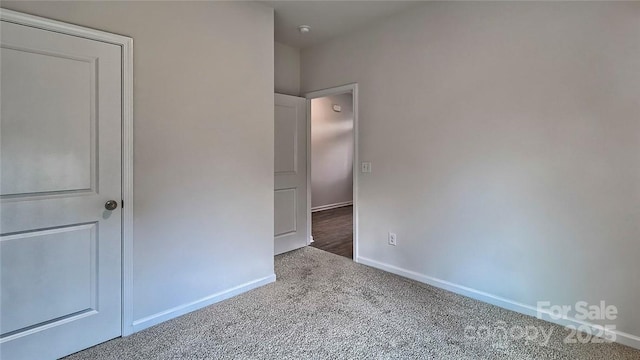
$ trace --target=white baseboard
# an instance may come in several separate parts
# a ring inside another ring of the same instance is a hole
[[[133,332],[137,332],[152,326],[207,306],[227,299],[240,294],[267,284],[276,281],[275,273],[272,275],[245,283],[227,290],[216,293],[195,301],[172,308],[135,321],[133,323]]]
[[[357,257],[356,262],[420,282],[465,296],[523,314],[535,317],[538,315],[538,309],[534,306],[525,304],[453,283],[387,264],[363,257]],[[541,311],[542,319],[549,322],[564,326],[570,325],[578,327],[581,326],[587,326],[591,328],[591,333],[596,334],[601,333],[602,327],[570,317],[558,319],[552,318],[550,311]],[[640,337],[617,330],[607,330],[608,335],[615,335],[616,341],[617,342],[640,350]]]
[[[313,207],[311,208],[311,212],[316,212],[320,211],[333,209],[341,207],[353,205],[353,201],[345,201],[347,202],[342,202]]]

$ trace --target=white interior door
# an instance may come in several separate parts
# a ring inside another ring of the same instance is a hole
[[[308,225],[307,216],[307,122],[306,99],[287,95],[275,94],[275,183],[274,206],[275,255],[296,249],[307,245],[307,229]]]
[[[1,273],[0,358],[5,359],[54,359],[118,336],[121,332],[121,181],[122,58],[120,46],[3,21],[1,25],[1,45],[0,200],[1,204],[0,241]],[[109,211],[104,204],[109,200],[116,200],[117,208]]]

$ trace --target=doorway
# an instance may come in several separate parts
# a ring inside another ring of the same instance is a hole
[[[309,130],[308,153],[309,164],[308,168],[309,219],[311,231],[310,245],[329,252],[352,259],[357,258],[357,187],[357,84],[352,84],[313,92],[306,95],[308,102],[308,126]]]

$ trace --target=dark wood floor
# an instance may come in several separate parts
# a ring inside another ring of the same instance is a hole
[[[346,206],[344,207],[312,213],[312,233],[314,241],[311,246],[339,255],[353,259],[353,206]]]

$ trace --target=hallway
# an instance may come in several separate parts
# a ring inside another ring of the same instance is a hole
[[[339,208],[321,211],[312,213],[312,233],[314,241],[311,246],[339,255],[353,259],[353,206],[346,206]]]

